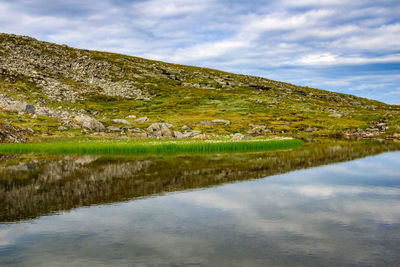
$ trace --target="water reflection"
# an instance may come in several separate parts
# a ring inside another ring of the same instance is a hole
[[[393,152],[371,157],[276,175],[268,178],[228,184],[221,186],[105,205],[79,208],[53,216],[44,216],[33,221],[0,225],[0,264],[37,266],[48,265],[105,265],[146,266],[150,265],[241,266],[265,266],[269,265],[306,266],[364,266],[377,265],[398,266],[400,262],[398,251],[400,247],[400,152]],[[86,158],[84,166],[95,164],[98,175],[110,172],[119,176],[90,176],[77,167],[83,179],[77,184],[87,184],[87,190],[93,190],[88,181],[99,178],[112,193],[126,192],[126,197],[161,193],[160,184],[169,191],[192,188],[233,180],[226,178],[209,178],[228,169],[235,179],[243,179],[249,173],[256,175],[271,172],[283,172],[288,170],[283,168],[269,169],[285,159],[286,152],[270,155],[270,160],[255,160],[258,170],[249,158],[236,169],[232,163],[219,167],[210,163],[203,165],[188,161],[188,174],[183,182],[164,182],[173,180],[167,171],[151,172],[152,176],[140,179],[141,183],[120,183],[112,181],[123,179],[122,166],[128,162],[108,163],[104,165],[96,162],[102,159]],[[295,152],[299,157],[287,158],[288,162],[297,161],[303,164],[293,164],[292,169],[322,164],[318,153],[327,150],[320,148],[313,151],[314,160],[307,161],[299,155],[308,154],[307,149]],[[68,188],[75,190],[72,182],[77,180],[75,171],[68,176],[42,176],[54,183],[58,182],[63,190],[55,191],[61,194]],[[131,172],[151,171],[153,165],[163,167],[157,159],[137,161],[143,164],[128,165]],[[89,201],[113,202],[113,194],[104,192],[91,199],[84,192],[80,195]],[[132,190],[112,189],[113,185],[121,186],[134,185],[139,189]],[[359,149],[347,147],[348,155],[360,155]],[[41,194],[43,200],[48,196],[49,203],[60,203],[51,195]],[[328,148],[332,162],[339,157]],[[74,197],[76,193],[62,196],[66,199]],[[273,162],[275,165],[263,164],[259,162]],[[371,155],[379,150],[370,150]],[[239,173],[242,166],[248,167]],[[232,162],[240,165],[240,160]],[[67,171],[66,165],[60,169]],[[201,175],[207,182],[201,181]],[[99,197],[108,196],[105,200]]]
[[[337,142],[329,143],[308,145],[300,149],[267,153],[204,155],[190,156],[131,158],[107,158],[95,156],[55,156],[43,155],[14,157],[3,162],[3,167],[0,167],[0,222],[10,222],[24,220],[69,209],[96,204],[112,203],[137,198],[177,191],[215,186],[223,183],[260,178],[280,173],[373,155],[398,148],[397,144],[387,144],[356,142]]]

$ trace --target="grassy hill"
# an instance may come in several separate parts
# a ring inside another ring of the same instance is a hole
[[[355,96],[300,86],[253,76],[232,74],[212,69],[166,63],[113,53],[75,49],[67,46],[38,41],[30,37],[4,34],[0,34],[0,138],[4,141],[20,140],[48,136],[64,137],[73,136],[100,136],[157,137],[149,127],[152,123],[163,122],[172,131],[162,136],[173,137],[185,132],[202,134],[206,137],[241,133],[252,136],[265,135],[282,135],[300,137],[315,136],[398,137],[400,132],[400,106],[387,104]],[[188,138],[196,136],[187,133]]]

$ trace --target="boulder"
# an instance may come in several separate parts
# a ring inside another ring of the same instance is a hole
[[[247,140],[252,138],[250,137],[240,133],[236,133],[232,136],[232,140],[236,141],[243,140]]]
[[[107,129],[108,131],[113,132],[118,132],[122,130],[118,127],[112,126],[108,126]]]
[[[181,127],[181,130],[184,131],[188,131],[192,130],[189,126],[185,125]]]
[[[114,123],[121,124],[129,125],[132,124],[128,121],[123,119],[114,119],[112,120]]]
[[[173,127],[173,125],[168,123],[167,123],[157,122],[159,123],[154,123],[150,125],[147,129],[147,131],[153,132],[158,131],[160,131],[164,129],[168,129]]]
[[[25,108],[25,111],[26,113],[35,114],[36,107],[35,106],[31,104],[27,104]]]
[[[259,125],[261,126],[250,124],[249,125],[251,128],[252,126],[252,129],[246,132],[249,134],[257,134],[257,135],[265,133],[269,133],[272,131],[269,129],[267,129],[265,125]]]
[[[210,137],[206,134],[202,133],[197,135],[196,135],[191,138],[193,139],[197,139],[202,140],[207,139]]]
[[[232,123],[228,120],[220,119],[215,119],[211,122],[216,123],[222,123],[226,125],[230,125]]]
[[[158,123],[154,123],[150,125],[147,129],[147,131],[151,134],[156,137],[167,137],[171,138],[173,137],[173,133],[169,128],[174,126],[172,124],[159,122]]]
[[[330,117],[337,118],[341,118],[344,116],[342,114],[338,113],[334,113],[327,116]]]
[[[80,125],[80,126],[88,129],[93,130],[100,132],[106,131],[105,130],[105,128],[103,124],[99,121],[87,115],[82,114],[77,116],[74,119],[76,124]]]
[[[148,117],[142,117],[135,120],[135,122],[137,122],[141,123],[145,122],[149,120]]]
[[[315,128],[307,127],[309,128],[307,128],[303,131],[307,132],[311,133],[309,132],[314,132],[318,130]]]
[[[178,131],[174,131],[173,134],[174,137],[179,139],[183,138],[183,134],[182,133]]]
[[[206,120],[205,121],[201,121],[197,124],[204,126],[213,126],[215,125],[211,122],[213,121]]]

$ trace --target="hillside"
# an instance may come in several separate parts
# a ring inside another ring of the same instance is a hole
[[[233,74],[211,69],[172,64],[112,53],[76,49],[67,46],[38,41],[30,37],[5,34],[0,34],[0,137],[3,142],[19,142],[36,137],[52,136],[61,137],[86,135],[101,136],[204,138],[235,133],[240,133],[252,136],[265,135],[283,135],[299,137],[325,136],[336,137],[378,137],[398,138],[400,134],[400,106],[387,104],[350,95],[294,85],[259,77]]]

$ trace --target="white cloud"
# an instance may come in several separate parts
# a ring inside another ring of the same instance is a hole
[[[321,1],[310,0],[304,1],[274,1],[266,3],[249,3],[212,0],[191,1],[187,0],[154,0],[134,2],[94,1],[69,1],[57,2],[45,0],[39,0],[35,2],[17,0],[11,1],[0,0],[0,22],[4,32],[30,35],[41,39],[87,49],[105,50],[173,62],[210,67],[249,74],[261,74],[280,79],[287,79],[287,74],[280,69],[290,66],[292,72],[301,72],[304,67],[323,67],[398,63],[400,50],[400,23],[397,15],[400,10],[400,4],[390,1],[385,4],[375,2]],[[309,70],[310,77],[322,82],[314,87],[323,87],[324,81]],[[291,82],[299,83],[303,80],[298,76],[289,78]],[[352,83],[352,88],[360,86]],[[375,94],[379,99],[379,90]]]
[[[131,4],[132,11],[135,13],[141,13],[142,15],[150,17],[154,19],[171,16],[177,16],[181,15],[185,16],[189,16],[194,13],[202,12],[208,9],[212,3],[212,0],[200,0],[196,1],[186,0],[152,0],[148,1],[143,1]]]

